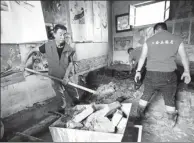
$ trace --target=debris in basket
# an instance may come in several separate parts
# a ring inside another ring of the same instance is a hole
[[[91,105],[88,107],[80,113],[76,115],[73,119],[73,121],[78,123],[82,121],[96,110],[94,109],[93,105]]]
[[[117,109],[121,107],[121,106],[120,102],[116,101],[117,102],[114,102],[110,104],[108,104],[109,112],[105,115],[106,117],[114,113],[114,111],[115,113]]]
[[[127,97],[123,96],[119,97],[115,100],[121,103],[127,99],[129,99]]]
[[[123,134],[125,130],[127,123],[127,118],[122,118],[117,126],[117,133]]]
[[[124,114],[125,117],[128,117],[130,113],[131,104],[122,104],[121,109]]]
[[[108,105],[103,108],[98,110],[89,116],[87,118],[84,122],[85,126],[92,130],[93,130],[93,126],[92,128],[93,125],[93,123],[96,119],[97,121],[97,118],[101,118],[105,117],[105,116],[109,111]]]
[[[78,105],[74,107],[71,114],[76,116],[74,116],[66,122],[65,127],[66,125],[66,128],[74,129],[87,130],[100,132],[113,133],[124,133],[125,128],[127,123],[127,118],[129,114],[130,108],[131,107],[124,104],[121,105],[120,102],[117,101],[110,104],[93,104],[95,103],[85,106],[87,105]]]
[[[112,118],[112,124],[115,126],[117,126],[122,118],[123,116],[123,115],[122,111],[117,109],[117,110],[114,114]]]
[[[72,114],[73,112],[73,116],[76,116],[77,115],[86,109],[86,107],[82,106],[75,106],[75,108],[74,106],[72,110],[74,111],[70,113]]]
[[[66,127],[72,129],[79,129],[84,127],[83,124],[74,122],[75,121],[69,121],[66,123]]]
[[[96,118],[98,119],[94,120],[93,125],[93,130],[96,131],[102,132],[113,133],[115,132],[115,127],[110,120],[106,117],[101,117],[103,118]]]

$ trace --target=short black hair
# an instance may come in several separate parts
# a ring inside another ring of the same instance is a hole
[[[127,53],[128,51],[128,55],[132,50],[135,50],[131,47],[129,49],[128,47]]]
[[[67,29],[64,25],[58,24],[56,25],[55,25],[53,29],[54,33],[56,33],[58,29],[66,30],[67,32]]]
[[[160,22],[162,23],[157,23],[154,27],[154,31],[159,29],[166,30],[167,30],[167,26],[165,22]]]

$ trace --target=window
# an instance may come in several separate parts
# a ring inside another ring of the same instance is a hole
[[[170,1],[159,1],[155,2],[151,1],[146,1],[148,2],[139,3],[141,4],[131,5],[129,6],[129,10],[130,22],[129,20],[130,25],[135,26],[140,26],[152,24],[160,22],[164,22],[165,21],[169,18],[170,6]]]
[[[170,1],[165,1],[165,5],[164,18],[165,22],[169,17],[170,11]]]

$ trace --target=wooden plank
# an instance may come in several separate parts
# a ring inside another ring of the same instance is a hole
[[[30,128],[22,132],[24,134],[30,135],[34,135],[47,129],[48,129],[49,125],[51,124],[59,118],[55,116],[49,116],[49,117],[43,120],[37,124]],[[18,140],[21,138],[17,136],[14,136],[13,138],[8,141],[11,142],[15,142],[13,141]]]
[[[16,135],[21,137],[23,141],[24,140],[27,140],[29,143],[29,141],[34,142],[43,142],[43,140],[29,135],[23,134],[24,133],[17,132]]]

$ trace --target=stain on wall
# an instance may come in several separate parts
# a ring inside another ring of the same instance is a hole
[[[6,117],[13,114],[32,106],[34,103],[41,102],[54,96],[55,96],[51,86],[50,80],[35,75],[31,75],[26,77],[25,81],[11,85],[1,88],[1,98],[3,103],[1,106],[2,112],[0,117]],[[94,70],[101,67],[106,66],[108,62],[108,53],[112,48],[110,42],[112,38],[110,34],[111,30],[109,30],[109,41],[105,43],[81,43],[74,45],[76,49],[79,57],[77,64],[76,71],[77,73],[82,72],[90,72],[86,70]],[[46,11],[43,8],[44,16],[46,12],[45,23],[51,23],[56,24],[58,23],[65,24],[65,17],[63,17],[63,13],[65,13],[66,9],[64,9],[64,4],[69,1],[59,1],[61,2],[56,2],[54,8],[52,7],[48,8],[51,10]],[[21,55],[21,62],[25,59],[29,52],[31,48],[39,46],[43,43],[36,43],[26,44],[22,44],[18,45]],[[111,10],[110,2],[106,2],[108,3],[108,24],[111,24],[110,20]],[[45,3],[41,5],[46,5],[46,7],[52,6],[45,2]],[[68,32],[72,35],[71,30],[72,29],[67,26],[70,30]],[[5,47],[9,47],[11,45],[6,43]],[[61,4],[61,10],[60,7],[57,11],[57,7]],[[49,11],[52,11],[53,15],[50,15]],[[67,13],[67,20],[69,16]],[[112,27],[108,25],[109,29]],[[12,44],[15,46],[18,44]]]
[[[190,21],[185,21],[183,22],[175,22],[174,30],[174,34],[181,37],[182,38],[184,43],[187,44],[189,44],[189,33]]]
[[[68,22],[67,24],[68,18],[67,14],[68,10],[67,7],[68,1],[64,1],[58,0],[56,1],[41,1],[43,12],[45,23],[49,23],[62,24],[68,27]]]
[[[18,112],[25,109],[29,107],[32,107],[34,103],[41,102],[42,102],[50,98],[55,96],[55,94],[53,91],[50,80],[49,78],[45,78],[36,75],[26,76],[25,80],[19,83],[13,84],[3,87],[1,87],[1,117],[3,118]],[[81,74],[89,72],[91,70],[93,70],[106,66],[108,58],[107,53],[99,57],[100,53],[96,56],[84,59],[84,58],[79,59],[79,60],[75,66],[75,70],[77,74]],[[31,49],[35,47],[39,46],[43,43],[36,43],[36,44],[6,45],[2,45],[6,48],[17,47],[23,53],[25,54],[21,55],[21,60],[16,61],[14,61],[15,66],[21,63],[22,62],[20,61],[25,59]],[[95,43],[98,45],[93,45],[96,50],[99,46],[102,46],[102,48],[108,44],[102,43],[106,45],[100,45],[100,43]],[[90,46],[86,47],[86,49],[91,48]]]
[[[42,102],[50,98],[55,96],[55,94],[52,88],[51,82],[49,78],[44,78],[40,76],[33,75],[25,78],[25,81],[10,85],[3,87],[1,87],[1,117],[3,118],[18,112],[22,110],[29,108],[27,107],[32,107],[34,103],[41,102]]]
[[[1,45],[1,73],[4,72],[5,72],[18,66],[20,66],[21,60],[21,56],[20,52],[19,45],[13,44],[9,45]]]
[[[180,1],[176,0],[178,1],[171,1],[170,12],[170,18],[172,19],[176,19],[187,18],[194,17],[194,1],[192,0],[178,0]]]

